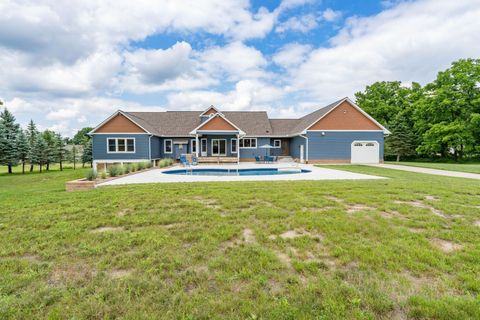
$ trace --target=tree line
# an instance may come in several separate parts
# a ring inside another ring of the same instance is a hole
[[[423,86],[418,83],[414,82],[409,87],[403,86],[400,81],[389,81],[377,82],[369,86],[363,91],[355,94],[357,104],[364,110],[389,129],[391,133],[385,140],[385,156],[394,158],[398,161],[403,158],[450,159],[457,161],[468,159],[478,159],[480,155],[480,59],[462,59],[452,63],[450,68],[438,73],[434,81]]]
[[[40,132],[32,119],[25,130],[20,127],[12,113],[11,114],[6,107],[0,114],[0,165],[8,166],[8,173],[12,173],[12,168],[20,164],[24,174],[28,165],[31,173],[36,165],[39,167],[39,171],[50,169],[51,164],[58,163],[60,170],[63,170],[63,165],[65,161],[73,162],[75,170],[76,162],[80,160],[83,166],[87,163],[92,163],[92,143],[90,138],[86,134],[92,128],[85,128],[79,131],[73,139],[66,138],[51,130],[47,130]],[[0,100],[0,106],[4,104]]]

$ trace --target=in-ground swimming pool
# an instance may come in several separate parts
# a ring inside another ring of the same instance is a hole
[[[210,176],[247,176],[270,175],[275,175],[296,174],[307,173],[312,171],[298,168],[260,168],[238,169],[216,169],[212,168],[198,169],[191,169],[187,168],[185,169],[181,169],[165,171],[162,173],[166,174],[185,175]]]

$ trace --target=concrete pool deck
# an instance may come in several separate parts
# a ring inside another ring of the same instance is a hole
[[[244,163],[228,165],[200,165],[192,167],[194,169],[248,169],[271,168],[293,168],[298,167],[302,169],[310,170],[311,172],[306,173],[275,175],[239,176],[205,176],[165,174],[164,171],[183,169],[185,168],[181,166],[172,167],[165,169],[155,169],[123,177],[113,180],[98,184],[98,188],[102,186],[132,184],[155,183],[202,182],[216,182],[239,181],[287,181],[310,180],[348,180],[387,179],[383,177],[361,174],[319,167],[313,165],[290,163],[258,164],[257,163]]]

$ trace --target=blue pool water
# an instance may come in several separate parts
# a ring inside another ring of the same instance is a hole
[[[286,169],[278,168],[266,168],[244,169],[209,169],[185,169],[171,170],[163,172],[165,174],[188,175],[211,176],[247,176],[270,175],[274,175],[297,174],[311,172],[310,170],[300,169],[295,170],[291,168]]]

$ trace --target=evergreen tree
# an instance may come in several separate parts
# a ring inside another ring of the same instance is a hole
[[[50,130],[45,130],[42,134],[43,139],[46,143],[46,148],[45,152],[46,156],[46,161],[45,163],[47,172],[50,168],[51,163],[56,161],[55,154],[55,143],[56,139],[55,136],[55,132],[54,132]]]
[[[35,139],[34,145],[31,153],[32,155],[31,162],[40,166],[39,167],[40,172],[42,172],[42,166],[46,164],[48,160],[48,146],[45,140],[42,135],[38,135]]]
[[[82,156],[82,167],[84,167],[84,164],[89,162],[91,167],[93,167],[92,145],[92,140],[91,139],[87,141],[84,146]]]
[[[18,157],[19,159],[22,163],[22,174],[26,173],[25,172],[25,164],[30,154],[30,147],[29,142],[27,138],[27,136],[23,130],[20,130],[18,135],[17,138],[17,147]]]
[[[26,133],[29,145],[30,152],[29,156],[30,164],[30,172],[32,172],[34,168],[34,164],[31,159],[34,157],[31,153],[33,149],[34,151],[34,145],[36,141],[36,137],[37,137],[39,133],[33,120],[31,120],[27,127],[27,131]]]
[[[55,153],[56,161],[59,162],[61,172],[62,170],[63,172],[63,166],[62,164],[65,159],[67,155],[67,151],[65,147],[65,142],[61,135],[56,133],[55,138]]]
[[[391,134],[386,138],[385,143],[385,153],[388,155],[392,155],[396,156],[396,161],[399,162],[401,157],[407,156],[411,156],[416,154],[415,145],[415,140],[413,135],[411,131],[405,123],[401,121],[397,121],[391,128]]]
[[[12,166],[16,166],[18,163],[17,141],[17,136],[20,129],[18,124],[15,122],[15,118],[6,108],[0,115],[0,121],[2,128],[0,132],[2,136],[0,139],[1,140],[0,155],[0,164],[8,166],[8,173],[12,173]]]

